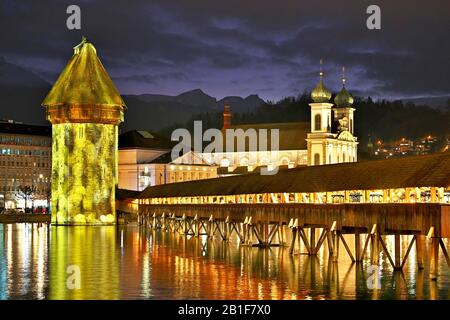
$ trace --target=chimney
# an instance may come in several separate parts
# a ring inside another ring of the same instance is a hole
[[[225,105],[224,107],[223,118],[223,126],[222,130],[226,130],[226,129],[230,128],[231,124],[231,118],[232,114],[231,113],[231,109],[229,105]]]

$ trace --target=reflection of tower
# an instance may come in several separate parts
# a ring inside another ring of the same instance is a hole
[[[47,118],[52,124],[52,223],[59,224],[104,224],[115,223],[115,188],[117,184],[118,124],[123,121],[123,112],[126,107],[120,95],[97,56],[95,47],[84,37],[82,42],[74,48],[74,54],[61,74],[42,104],[46,108]]]

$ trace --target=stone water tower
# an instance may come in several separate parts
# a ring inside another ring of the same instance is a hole
[[[125,104],[98,57],[95,47],[84,37],[82,42],[74,48],[74,53],[42,104],[46,109],[47,119],[52,123],[52,223],[59,225],[93,225],[112,224],[116,223],[115,204],[115,191],[118,181],[118,126],[124,119]]]

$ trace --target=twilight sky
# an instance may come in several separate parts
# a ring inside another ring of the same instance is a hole
[[[0,57],[32,71],[52,84],[73,52],[72,48],[86,35],[96,47],[100,58],[122,94],[150,93],[175,94],[198,88],[217,98],[224,96],[258,94],[264,99],[277,100],[285,96],[294,95],[313,88],[318,78],[319,59],[324,58],[325,83],[333,92],[340,89],[340,70],[343,65],[347,67],[348,87],[354,94],[384,98],[436,96],[450,94],[450,18],[450,0],[397,0],[393,1],[337,0],[330,1],[276,0],[119,0],[112,1],[100,0],[69,1],[56,0],[0,0]],[[82,9],[82,31],[74,31],[66,29],[66,7],[71,4],[78,4]],[[382,29],[373,31],[366,28],[366,7],[374,3],[381,7]]]

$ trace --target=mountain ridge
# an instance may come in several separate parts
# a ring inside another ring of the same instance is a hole
[[[236,106],[231,105],[232,111],[240,113],[241,112],[248,112],[264,104],[265,101],[255,94],[251,94],[244,98],[239,96],[227,96],[221,99],[220,100],[207,94],[201,89],[197,88],[175,95],[171,95],[153,94],[149,93],[136,95],[132,94],[126,94],[123,96],[132,97],[145,102],[176,102],[192,106],[205,107],[218,110],[223,109],[224,104],[231,104],[235,102]]]

